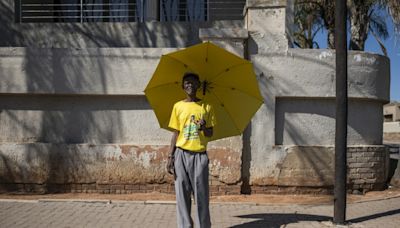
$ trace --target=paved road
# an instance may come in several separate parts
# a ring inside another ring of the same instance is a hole
[[[32,201],[0,200],[0,227],[97,227],[128,227],[161,228],[176,227],[175,215],[175,205],[171,203],[156,203],[115,201],[110,203],[95,201],[90,202],[64,201]],[[216,203],[211,205],[212,223],[214,227],[229,227],[242,228],[265,227],[333,227],[330,221],[333,214],[333,205],[269,205]],[[349,204],[347,208],[347,217],[350,224],[342,227],[366,227],[395,228],[400,227],[400,197],[360,203]]]

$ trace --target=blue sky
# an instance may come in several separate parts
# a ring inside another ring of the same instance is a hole
[[[397,43],[394,34],[394,30],[392,22],[388,17],[387,20],[388,30],[390,34],[387,40],[383,41],[388,53],[388,57],[390,58],[391,83],[390,90],[390,101],[396,101],[400,102],[400,33],[397,40]],[[383,54],[379,45],[373,36],[370,34],[366,42],[365,51],[374,53]],[[320,48],[327,48],[327,35],[326,31],[321,31],[316,37],[315,41],[319,44]]]

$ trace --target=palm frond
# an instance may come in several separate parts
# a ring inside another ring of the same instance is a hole
[[[386,48],[382,41],[381,41],[375,32],[371,30],[371,34],[373,35],[375,39],[378,43],[383,53],[387,58],[388,56],[387,50]]]
[[[387,8],[390,15],[391,16],[394,23],[395,24],[400,24],[400,1],[398,0],[386,0],[387,4]]]
[[[383,16],[376,13],[372,13],[370,16],[370,21],[369,25],[370,27],[370,31],[373,31],[375,34],[376,35],[383,38],[384,40],[388,38],[389,36],[388,30],[387,29],[387,25],[384,17]]]
[[[295,0],[294,21],[294,35],[295,45],[301,48],[313,48],[314,44],[313,46],[315,36],[314,34],[320,30],[323,25],[320,15],[320,9],[319,0]]]

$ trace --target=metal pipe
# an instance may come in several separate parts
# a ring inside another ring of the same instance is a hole
[[[80,0],[80,23],[83,23],[83,0]]]
[[[344,224],[346,219],[346,192],[347,170],[347,127],[348,105],[347,80],[347,44],[346,17],[347,13],[346,0],[336,0],[335,11],[335,38],[336,60],[336,115],[335,138],[335,173],[334,196],[334,215],[333,222],[336,224]]]

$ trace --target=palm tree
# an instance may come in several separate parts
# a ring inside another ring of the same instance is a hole
[[[319,48],[318,42],[313,41],[316,35],[323,27],[318,7],[314,4],[307,1],[300,0],[296,0],[295,5],[295,14],[294,18],[295,22],[294,43],[297,46],[301,48]]]
[[[385,4],[386,2],[388,12],[393,22],[395,30],[395,34],[400,35],[400,1],[398,0],[380,0]]]
[[[335,0],[318,0],[320,1],[321,9],[322,9],[321,14],[322,20],[323,18],[324,25],[328,32],[328,48],[330,49],[334,49],[335,47],[334,41],[335,25]]]
[[[370,32],[377,41],[381,48],[383,53],[387,56],[387,52],[385,47],[382,42],[381,38],[386,39],[389,35],[387,30],[387,26],[385,21],[386,17],[380,13],[385,9],[387,10],[393,22],[395,30],[395,35],[400,36],[400,0],[349,0],[348,4],[350,11],[351,32],[350,49],[355,50],[364,50],[365,42],[369,33]]]
[[[385,21],[385,17],[380,13],[385,5],[376,0],[348,0],[347,2],[349,10],[350,32],[350,50],[364,50],[366,40],[369,34],[372,34],[379,44],[384,54],[387,55],[387,52],[380,38],[386,39],[389,35],[387,30],[387,26]]]
[[[300,47],[311,48],[315,46],[318,47],[313,40],[316,34],[322,27],[326,29],[328,33],[328,48],[333,49],[334,47],[334,31],[335,25],[334,20],[335,16],[334,14],[335,4],[335,0],[296,0],[295,11],[295,21],[296,25],[295,40],[298,43],[296,45]]]
[[[385,39],[389,36],[385,19],[385,15],[382,14],[383,9],[387,9],[395,26],[395,33],[400,36],[400,0],[347,0],[349,10],[350,34],[350,49],[355,50],[364,50],[365,46],[365,41],[370,33],[376,39],[385,55],[386,55],[386,49],[381,39]],[[328,31],[328,48],[334,49],[334,33],[335,25],[334,18],[335,0],[296,0],[295,22],[297,29],[295,33],[295,44],[300,47],[309,48],[318,47],[313,40],[314,40],[315,33],[319,31],[321,24]]]

